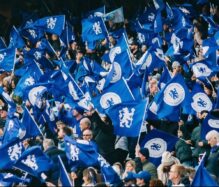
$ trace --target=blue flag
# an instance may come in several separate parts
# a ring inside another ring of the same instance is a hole
[[[161,13],[159,10],[156,15],[156,17],[154,21],[154,33],[159,33],[163,30],[163,26],[162,21]]]
[[[122,185],[120,177],[118,175],[107,161],[99,154],[98,153],[98,157],[97,159],[99,163],[101,172],[102,176],[103,174],[103,179],[105,183],[108,183],[112,185]]]
[[[35,62],[30,63],[32,64],[28,64],[27,69],[25,73],[23,73],[22,77],[20,79],[17,84],[13,94],[17,96],[23,97],[23,94],[25,90],[28,86],[31,86],[38,82],[43,73],[42,72],[39,68]]]
[[[110,12],[105,15],[105,21],[112,21],[114,23],[119,23],[124,22],[123,7],[121,7],[117,9]]]
[[[172,79],[171,78],[169,71],[165,65],[163,68],[163,71],[160,78],[158,85],[161,90],[167,83],[168,82]]]
[[[200,136],[202,140],[205,140],[205,137],[208,132],[212,130],[215,130],[219,132],[219,117],[216,117],[212,115],[209,113],[203,121],[201,127],[201,134]]]
[[[102,92],[102,93],[92,98],[92,101],[95,107],[102,112],[112,106],[120,103],[132,101],[134,100],[134,96],[132,95],[131,91],[128,86],[125,80],[122,77],[122,79],[115,83],[109,86],[105,89]]]
[[[71,167],[77,169],[78,166],[85,167],[93,166],[97,166],[98,165],[98,161],[97,160],[98,154],[96,149],[94,146],[94,145],[87,141],[83,140],[75,140],[70,137],[65,136],[64,140],[65,142],[65,147],[66,155],[70,163]]]
[[[24,150],[24,148],[22,142],[18,139],[16,139],[8,143],[1,146],[0,149],[1,160],[0,165],[0,169],[4,169],[9,168],[7,169],[11,168],[14,163],[19,159],[21,155]]]
[[[147,101],[142,100],[141,102],[137,103],[133,102],[127,103],[123,103],[110,107],[107,111],[107,113],[111,120],[113,124],[114,128],[114,132],[115,134],[120,136],[135,137],[139,136],[140,130],[145,118],[145,114],[147,105]]]
[[[41,28],[46,32],[58,35],[59,36],[61,35],[64,29],[65,23],[65,15],[59,15],[55,16],[46,17],[36,20],[33,24],[35,27],[40,28]]]
[[[204,186],[209,187],[213,187],[211,186],[217,187],[219,186],[216,181],[212,178],[204,166],[204,159],[202,159],[201,163],[199,165],[194,178],[192,182],[191,187]]]
[[[67,187],[70,186],[68,187],[72,186],[72,183],[69,177],[64,165],[60,156],[58,156],[58,158],[60,166],[60,180],[62,184],[62,186],[65,186]]]
[[[43,136],[42,132],[41,131],[33,117],[31,115],[27,108],[25,107],[24,109],[22,121],[23,126],[26,128],[26,133],[25,138],[35,137],[39,135]]]
[[[8,48],[6,49],[1,49],[0,52],[0,68],[8,72],[12,71],[14,69],[14,65],[16,56],[15,57],[16,51],[16,49],[14,48]]]
[[[95,17],[91,18],[82,20],[82,37],[83,41],[93,42],[99,40],[105,39],[107,35],[107,31],[104,23],[102,18],[98,17]]]
[[[71,43],[69,42],[75,41],[75,35],[73,26],[68,22],[66,21],[65,27],[63,32],[61,36],[60,35],[60,40],[61,38],[62,42],[64,42],[65,46],[67,46]]]
[[[149,106],[150,111],[157,115],[159,119],[165,118],[169,118],[170,121],[179,121],[180,109],[180,107],[186,107],[190,105],[191,97],[189,91],[181,74],[177,74],[169,81],[161,91],[156,94],[152,103],[150,107]]]
[[[32,146],[24,151],[20,157],[16,162],[15,167],[27,172],[32,175],[38,177],[42,177],[40,178],[45,179],[46,177],[45,172],[49,171],[49,169],[51,169],[53,163],[51,159],[44,154],[40,147],[41,146]]]
[[[150,131],[140,143],[140,147],[144,147],[148,148],[150,154],[149,157],[149,161],[150,161],[157,166],[161,163],[161,159],[163,152],[168,151],[170,152],[174,150],[176,142],[178,141],[178,138],[172,135],[165,132],[154,129],[151,131]]]
[[[10,42],[8,48],[23,48],[25,45],[24,41],[20,35],[20,34],[14,26],[13,26],[11,30],[10,37]]]
[[[196,114],[198,112],[205,111],[203,110],[210,111],[211,111],[213,107],[213,103],[212,102],[205,92],[204,91],[200,84],[196,83],[194,86],[191,94],[192,98],[191,107],[194,111],[189,112],[192,114]]]

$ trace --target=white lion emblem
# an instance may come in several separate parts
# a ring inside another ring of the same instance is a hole
[[[120,127],[123,127],[130,128],[132,124],[134,114],[135,110],[135,108],[131,108],[131,110],[128,110],[130,109],[126,107],[124,108],[123,109],[119,111]]]

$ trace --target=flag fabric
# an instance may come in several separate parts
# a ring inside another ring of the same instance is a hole
[[[65,23],[65,15],[58,15],[54,16],[46,17],[36,20],[33,24],[33,26],[37,28],[41,28],[46,32],[58,35],[59,36],[61,35],[64,29]]]
[[[199,61],[191,64],[191,68],[196,78],[202,77],[206,77],[210,76],[212,72],[213,66],[206,61],[204,60],[200,61]]]
[[[26,29],[21,30],[21,34],[23,37],[28,39],[32,44],[36,44],[44,35],[43,29],[41,28],[36,28],[32,25],[33,26]]]
[[[192,98],[191,107],[193,111],[190,112],[190,114],[196,114],[198,112],[205,111],[203,110],[210,111],[211,111],[213,107],[213,103],[212,102],[205,92],[204,91],[200,84],[196,83],[194,86],[191,94]]]
[[[105,21],[112,21],[114,23],[119,23],[124,22],[124,20],[123,7],[121,7],[117,9],[110,12],[106,14],[105,15]]]
[[[163,68],[163,71],[159,80],[159,81],[158,85],[161,90],[166,84],[168,82],[172,79],[171,78],[169,71],[165,65]]]
[[[105,89],[102,92],[102,93],[92,98],[92,102],[97,109],[101,111],[98,112],[105,112],[103,111],[116,104],[118,104],[120,103],[134,101],[134,97],[125,80],[122,77],[122,79],[115,83],[109,86]]]
[[[67,172],[60,156],[58,156],[58,158],[60,166],[60,180],[62,184],[62,186],[64,186],[68,187],[73,186],[71,181]]]
[[[22,142],[17,138],[10,142],[2,145],[0,148],[1,161],[0,164],[0,169],[7,169],[11,168],[14,163],[19,159],[21,155],[24,150],[24,148]]]
[[[185,108],[189,105],[190,105],[191,98],[190,93],[181,74],[177,74],[165,85],[163,89],[156,94],[152,103],[149,108],[150,111],[157,115],[159,119],[166,118],[167,118],[171,121],[179,121],[180,109],[180,107]]]
[[[145,114],[148,101],[147,100],[143,100],[139,103],[132,102],[126,103],[122,103],[115,105],[111,107],[107,110],[107,113],[111,120],[114,127],[114,134],[121,136],[134,137],[135,137],[139,136],[140,130],[145,118]]]
[[[204,186],[208,187],[208,186],[210,187],[215,186],[213,187],[217,187],[219,186],[215,180],[214,181],[212,177],[211,177],[209,173],[204,166],[204,155],[203,158],[199,165],[197,170],[195,174],[195,176],[192,182],[191,187]]]
[[[60,37],[61,41],[64,42],[65,46],[67,46],[71,43],[69,42],[75,41],[75,35],[73,26],[67,21],[66,22],[65,27],[63,33],[62,31],[62,35]]]
[[[168,151],[170,152],[174,150],[176,142],[179,140],[177,137],[162,131],[156,129],[152,129],[148,134],[147,133],[140,143],[140,147],[143,147],[148,148],[149,152],[149,161],[151,161],[154,165],[158,166],[161,162],[161,160],[163,152]]]
[[[25,128],[26,132],[25,138],[35,137],[39,135],[43,136],[42,132],[41,131],[33,117],[31,115],[27,108],[25,106],[23,114],[23,118],[22,118],[21,122]]]
[[[83,41],[92,42],[99,40],[105,39],[107,35],[107,31],[104,23],[102,18],[98,17],[95,17],[91,18],[82,20],[82,37]]]
[[[202,140],[205,140],[205,137],[208,132],[212,130],[215,130],[219,132],[219,117],[216,117],[212,115],[209,113],[205,118],[202,123],[201,126],[201,132],[200,136]]]
[[[161,13],[159,10],[156,15],[156,17],[154,21],[154,33],[158,33],[162,32],[163,28],[162,20]]]
[[[117,185],[121,186],[122,184],[122,182],[119,176],[118,175],[107,161],[99,154],[98,155],[97,161],[98,160],[101,172],[101,173],[103,176],[103,178],[104,182],[112,185]]]
[[[6,49],[1,49],[0,52],[0,68],[8,72],[12,71],[14,69],[14,65],[16,56],[15,57],[16,51],[16,49],[14,48],[8,48]]]
[[[156,10],[161,11],[165,8],[165,4],[164,4],[163,0],[153,0],[154,5],[156,9]]]
[[[41,76],[42,76],[42,72],[39,68],[35,62],[31,62],[33,63],[27,65],[27,69],[26,72],[24,72],[22,76],[19,80],[17,84],[13,94],[17,96],[23,97],[24,90],[29,86],[31,86],[38,82]]]
[[[66,155],[69,161],[71,167],[71,171],[75,171],[79,166],[82,167],[96,166],[98,165],[97,156],[96,148],[89,142],[85,140],[77,140],[77,141],[71,138],[72,137],[65,136],[64,138]]]
[[[32,146],[24,151],[18,160],[16,161],[15,166],[16,167],[32,175],[37,177],[41,177],[44,181],[46,179],[46,175],[45,173],[51,169],[53,163],[51,159],[44,154],[40,146]]]
[[[10,37],[10,42],[8,48],[23,48],[25,45],[24,41],[20,35],[20,34],[16,28],[15,27],[14,25],[11,30]]]
[[[27,184],[31,182],[31,179],[27,178],[24,176],[19,177],[13,174],[9,173],[7,173],[3,174],[2,182],[3,180],[3,182],[14,183],[20,183]],[[0,186],[2,186],[1,183],[0,181]],[[13,184],[9,185],[12,186],[12,185]],[[4,184],[3,186],[5,186]]]

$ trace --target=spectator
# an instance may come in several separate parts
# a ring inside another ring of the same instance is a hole
[[[139,173],[135,174],[134,175],[135,179],[136,177],[136,182],[137,186],[141,187],[145,187],[149,185],[149,180],[150,182],[151,177],[150,173],[146,171],[140,171]]]
[[[179,164],[175,164],[173,165],[172,165],[170,170],[169,173],[169,179],[167,187],[168,185],[168,187],[177,186],[175,185],[180,186],[190,186],[190,183],[188,177],[185,176],[185,171],[186,171],[184,166]]]
[[[158,166],[157,171],[158,175],[158,179],[160,179],[164,185],[167,185],[168,180],[169,176],[169,172],[172,165],[176,164],[180,164],[180,161],[169,152],[167,151],[165,151],[162,155],[161,164]]]
[[[157,179],[151,179],[149,183],[149,187],[164,187],[164,185],[161,180]]]
[[[210,152],[207,156],[206,161],[206,168],[209,172],[210,173],[219,179],[219,147],[219,133],[215,130],[210,130],[206,135],[206,139],[211,148]]]
[[[149,158],[149,150],[146,148],[140,148],[139,150],[137,146],[136,149],[136,156],[135,160],[136,164],[136,172],[142,171],[140,170],[147,171],[149,174],[150,172],[151,178],[157,178],[157,170],[154,164],[152,163],[148,160]]]
[[[134,186],[132,187],[136,186],[136,178],[134,176],[135,173],[131,172],[127,172],[127,174],[123,181],[124,182],[124,186],[129,187],[131,187]]]
[[[136,165],[134,160],[128,160],[125,165],[125,170],[122,177],[124,179],[127,175],[128,172],[136,173],[135,169]]]

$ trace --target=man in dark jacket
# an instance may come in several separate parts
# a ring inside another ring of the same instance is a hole
[[[206,164],[206,168],[209,172],[209,173],[213,175],[219,179],[219,147],[219,134],[216,130],[212,130],[208,132],[206,136],[206,141],[207,139],[208,143],[211,147],[210,153],[208,154],[207,155]]]

